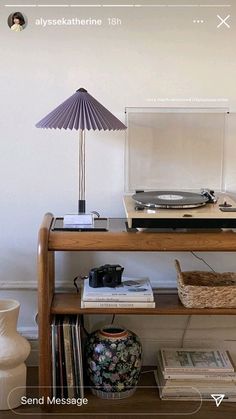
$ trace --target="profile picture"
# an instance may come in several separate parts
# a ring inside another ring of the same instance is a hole
[[[20,12],[13,12],[15,13],[10,14],[8,18],[8,25],[12,31],[17,32],[19,32],[25,29],[27,25],[27,18]]]

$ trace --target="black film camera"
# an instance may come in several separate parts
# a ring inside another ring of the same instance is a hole
[[[89,285],[94,288],[101,287],[115,287],[121,284],[122,273],[123,273],[124,268],[119,265],[114,265],[106,264],[97,268],[93,268],[89,273]]]

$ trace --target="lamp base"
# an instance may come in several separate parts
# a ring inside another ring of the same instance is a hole
[[[85,232],[104,231],[108,231],[108,219],[106,218],[94,218],[94,225],[90,225],[72,224],[64,224],[64,220],[63,217],[55,218],[54,217],[53,223],[51,229],[53,231],[76,231]]]
[[[63,222],[65,226],[68,225],[72,225],[81,226],[81,228],[86,227],[93,227],[94,225],[94,215],[90,213],[86,214],[87,213],[79,213],[77,214],[68,214],[64,216],[64,218]]]

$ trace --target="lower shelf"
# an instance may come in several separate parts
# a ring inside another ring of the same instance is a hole
[[[50,409],[48,413],[52,413],[55,419],[67,417],[71,414],[79,418],[89,418],[93,419],[100,418],[106,419],[119,418],[124,418],[126,415],[132,417],[136,416],[144,418],[152,417],[159,418],[173,418],[177,416],[181,418],[210,419],[234,419],[235,415],[236,403],[223,402],[218,409],[213,401],[209,401],[202,404],[197,401],[193,402],[175,401],[160,401],[158,391],[152,370],[155,367],[145,367],[146,370],[151,372],[146,372],[141,375],[140,383],[138,388],[133,396],[129,398],[121,400],[102,400],[91,394],[90,390],[86,390],[85,396],[88,400],[87,406],[80,407],[58,406]],[[14,411],[4,412],[4,418],[9,419],[13,419],[16,413],[20,415],[28,415],[32,414],[32,418],[44,413],[41,406],[33,406],[28,405],[19,407]],[[28,368],[27,391],[27,397],[37,397],[38,393],[37,378],[37,368]]]
[[[187,315],[191,314],[200,315],[236,315],[236,308],[216,308],[206,309],[192,308],[190,309],[183,306],[180,301],[177,294],[163,294],[155,295],[156,308],[85,308],[87,309],[81,308],[80,301],[80,295],[75,293],[56,293],[53,298],[51,310],[51,314],[129,314],[152,315]]]

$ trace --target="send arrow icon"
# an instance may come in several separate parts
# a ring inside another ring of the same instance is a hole
[[[215,401],[217,407],[219,407],[223,400],[225,396],[225,394],[211,394],[211,396]]]

